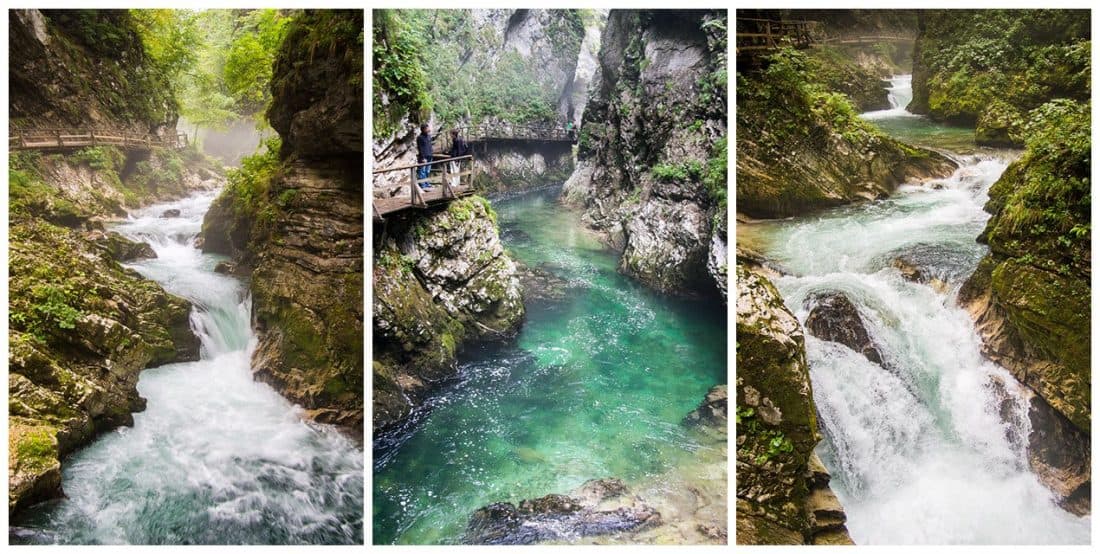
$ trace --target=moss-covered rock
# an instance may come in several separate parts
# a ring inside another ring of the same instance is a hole
[[[1029,111],[1055,98],[1066,98],[1084,101],[1090,97],[1090,60],[1089,13],[1081,10],[928,10],[920,12],[914,58],[912,112],[927,115],[935,120],[977,125],[976,138],[979,144],[1020,146],[1024,144],[1023,128]]]
[[[308,416],[318,421],[339,425],[357,437],[363,425],[363,235],[362,12],[357,10],[308,10],[296,16],[277,55],[271,84],[272,101],[266,116],[280,137],[267,141],[264,151],[243,160],[241,169],[229,172],[227,188],[214,202],[203,223],[203,249],[234,256],[236,272],[249,275],[253,317],[259,339],[252,361],[255,376],[305,408]]]
[[[13,126],[33,128],[91,128],[124,129],[139,133],[174,133],[179,108],[167,76],[150,60],[129,10],[72,9],[68,10],[13,10],[9,23],[10,43],[10,115]]]
[[[374,348],[374,428],[376,432],[397,424],[416,408],[437,383],[452,376],[458,351],[472,342],[505,339],[514,335],[523,321],[524,309],[516,266],[505,252],[499,240],[495,215],[485,198],[469,197],[452,202],[446,209],[423,217],[388,218],[383,239],[376,240],[373,276],[374,306],[373,340]]]
[[[904,144],[887,136],[872,125],[860,119],[847,97],[828,88],[817,63],[798,51],[785,49],[769,57],[763,67],[740,76],[738,91],[738,117],[737,198],[739,211],[753,217],[782,217],[805,213],[825,207],[885,197],[903,182],[948,176],[957,165],[938,153]]]
[[[814,543],[819,535],[840,534],[840,540],[847,537],[842,509],[828,488],[828,475],[813,451],[820,438],[801,326],[785,306],[777,290],[762,274],[740,262],[737,266],[737,407],[736,411],[737,455],[737,524],[739,544],[789,544]],[[829,518],[819,517],[827,511]]]
[[[103,233],[66,228],[32,218],[14,218],[10,231],[9,331],[9,428],[14,438],[27,429],[37,429],[33,435],[49,434],[52,450],[37,449],[40,458],[52,455],[53,464],[33,463],[22,450],[9,483],[10,509],[20,508],[35,501],[60,494],[57,466],[61,457],[91,440],[96,434],[132,422],[131,412],[144,409],[144,401],[135,390],[140,369],[165,363],[199,359],[199,341],[189,328],[190,303],[165,292],[160,286],[119,265],[111,250],[94,241]],[[127,252],[137,245],[115,236],[110,241]]]
[[[986,355],[1004,366],[1039,396],[1050,414],[1037,419],[1032,409],[1032,444],[1043,444],[1042,453],[1061,452],[1040,462],[1032,447],[1032,466],[1072,510],[1087,511],[1088,499],[1077,492],[1088,479],[1088,461],[1072,460],[1071,452],[1086,452],[1091,422],[1091,184],[1091,147],[1090,104],[1058,99],[1031,111],[1024,154],[1010,165],[991,188],[985,209],[993,214],[979,240],[988,243],[990,251],[960,291],[959,300],[975,317]],[[1061,451],[1049,437],[1062,437],[1068,442]]]

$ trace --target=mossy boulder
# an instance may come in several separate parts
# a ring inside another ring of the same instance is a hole
[[[737,527],[739,544],[798,544],[814,542],[817,534],[837,531],[847,536],[842,508],[830,527],[818,526],[815,511],[820,508],[822,495],[830,495],[827,478],[815,478],[815,473],[825,472],[813,451],[820,438],[801,326],[787,308],[775,287],[757,270],[743,263],[737,263],[737,400],[736,408],[737,462]]]
[[[391,427],[406,417],[440,381],[453,376],[457,353],[468,344],[477,341],[509,339],[516,333],[523,320],[524,308],[516,265],[507,255],[499,240],[495,214],[486,199],[475,196],[454,201],[444,210],[421,216],[387,219],[386,238],[376,242],[373,275],[374,307],[374,432]]]

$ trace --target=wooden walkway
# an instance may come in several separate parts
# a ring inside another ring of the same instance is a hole
[[[824,38],[820,42],[823,44],[874,44],[884,42],[915,42],[915,36],[897,35],[868,35],[864,36],[837,36]]]
[[[819,21],[799,20],[786,21],[749,18],[737,18],[736,49],[739,56],[745,55],[750,56],[761,55],[784,46],[791,46],[797,49],[803,49],[825,45],[872,44],[883,42],[911,42],[915,40],[914,36],[887,34],[856,36],[851,35],[825,36],[824,27]]]
[[[384,217],[390,214],[412,209],[423,209],[446,204],[456,199],[474,194],[472,179],[474,172],[474,156],[469,155],[453,158],[438,158],[429,163],[421,163],[378,170],[374,171],[373,175],[404,171],[408,173],[408,196],[403,195],[386,198],[373,197],[373,220],[377,222],[384,221]],[[427,165],[431,165],[431,172],[426,179],[417,179],[417,169]],[[421,191],[420,183],[426,183],[432,187],[426,191]]]
[[[550,142],[572,142],[575,138],[575,130],[571,131],[562,126],[538,125],[524,125],[504,123],[484,123],[479,125],[459,128],[461,135],[471,142],[490,140],[512,140]]]
[[[800,20],[776,20],[749,18],[736,18],[736,52],[738,56],[743,54],[754,55],[777,49],[783,46],[791,46],[797,49],[805,49],[820,41],[824,36],[822,23],[816,21]]]
[[[181,149],[188,146],[188,136],[184,133],[179,133],[169,136],[161,136],[149,134],[138,134],[130,132],[113,130],[75,130],[53,129],[38,129],[34,130],[16,130],[9,137],[9,150],[65,150],[84,147],[105,146],[113,146],[133,150],[148,150],[156,148]]]

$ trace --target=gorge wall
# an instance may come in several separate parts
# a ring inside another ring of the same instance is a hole
[[[622,252],[620,270],[665,293],[706,295],[725,290],[726,206],[726,15],[724,11],[685,11],[668,14],[646,11],[612,10],[602,37],[598,68],[580,131],[577,168],[564,187],[563,200],[584,211],[583,222],[603,233],[611,246]]]
[[[61,496],[61,459],[107,430],[134,422],[131,413],[145,408],[136,388],[139,372],[146,367],[199,358],[199,341],[189,326],[190,303],[120,264],[138,258],[156,256],[148,244],[135,243],[105,229],[105,221],[125,215],[127,209],[221,185],[221,171],[193,150],[121,150],[110,146],[52,153],[32,151],[12,152],[8,169],[10,226],[9,293],[9,514],[38,501]],[[14,9],[9,20],[10,42],[11,119],[13,127],[32,129],[55,128],[110,128],[142,133],[175,133],[176,103],[162,76],[150,62],[128,12],[120,10],[80,10],[63,12]]]
[[[203,225],[204,250],[236,256],[237,272],[250,274],[254,324],[259,340],[251,362],[257,379],[269,383],[289,399],[304,407],[309,418],[345,427],[354,437],[363,424],[363,300],[363,217],[362,12],[355,10],[306,11],[295,18],[276,58],[271,88],[273,99],[266,116],[281,140],[270,142],[268,151],[244,162],[242,171],[231,174],[229,186],[210,208]]]

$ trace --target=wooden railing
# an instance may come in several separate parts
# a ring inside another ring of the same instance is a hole
[[[396,212],[414,208],[428,208],[429,206],[448,203],[460,197],[473,194],[474,157],[470,154],[465,156],[436,158],[429,162],[393,167],[374,171],[372,175],[403,171],[408,171],[408,197],[403,195],[386,198],[372,198],[373,218],[378,221],[382,221],[384,216]],[[417,171],[426,165],[431,167],[428,177],[422,179],[417,176]],[[423,191],[420,185],[439,186],[435,190]]]
[[[824,44],[874,44],[882,42],[911,42],[915,41],[915,37],[911,36],[891,34],[885,35],[846,36],[835,36],[823,38],[820,42]]]
[[[188,146],[188,138],[184,132],[165,136],[150,134],[139,134],[126,131],[106,130],[33,129],[35,130],[13,130],[9,138],[9,150],[56,150],[98,146],[115,146],[127,149],[146,149],[160,148],[181,149]]]
[[[748,18],[737,18],[736,41],[737,53],[758,53],[775,49],[785,46],[791,46],[801,49],[808,48],[816,42],[820,41],[824,36],[822,23],[816,21],[798,20],[775,20]]]

